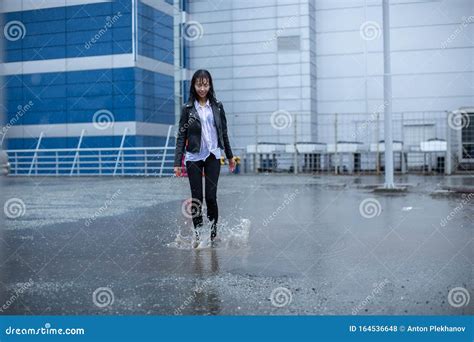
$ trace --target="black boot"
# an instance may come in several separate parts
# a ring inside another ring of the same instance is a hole
[[[212,243],[214,241],[217,235],[217,223],[214,221],[211,226],[211,233],[210,238]]]
[[[197,248],[198,247],[201,240],[200,238],[200,234],[199,229],[201,229],[202,225],[203,224],[196,226],[194,229],[194,239],[192,243],[193,248]]]

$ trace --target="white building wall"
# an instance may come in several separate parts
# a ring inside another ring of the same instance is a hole
[[[189,2],[188,19],[197,21],[203,26],[202,38],[190,42],[191,70],[206,68],[212,73],[218,98],[225,103],[233,146],[243,147],[256,141],[293,142],[295,136],[294,119],[297,113],[296,136],[297,141],[316,141],[332,143],[335,139],[335,126],[334,113],[338,113],[337,140],[356,140],[368,143],[383,138],[383,123],[377,127],[366,123],[374,120],[374,112],[381,112],[379,119],[383,120],[383,69],[382,0],[284,0],[240,1],[194,0]],[[403,139],[405,125],[425,123],[435,125],[435,130],[420,128],[420,139],[433,138],[423,136],[425,131],[434,131],[437,138],[443,138],[446,130],[444,111],[473,105],[474,87],[474,0],[391,0],[391,53],[394,124],[394,139]],[[300,35],[300,51],[277,51],[277,37]],[[271,114],[279,109],[291,113],[292,123],[288,128],[279,130],[271,125]],[[368,26],[366,33],[361,28]]]
[[[197,21],[202,25],[203,33],[202,38],[190,42],[191,70],[206,68],[213,75],[217,97],[224,102],[233,146],[244,147],[257,141],[293,142],[295,138],[299,141],[310,141],[315,133],[315,103],[311,94],[311,83],[315,84],[315,68],[310,68],[310,39],[314,50],[314,11],[309,1],[262,0],[258,1],[244,0],[240,1],[190,1],[189,6],[189,20]],[[300,49],[288,51],[278,51],[277,39],[283,36],[300,36]],[[280,111],[281,119],[288,122],[283,129],[275,129],[278,125],[271,118],[275,111]],[[313,33],[310,35],[310,26],[313,26]],[[295,116],[297,127],[295,131]]]
[[[392,0],[390,8],[391,40],[391,55],[393,110],[395,120],[416,120],[442,123],[443,111],[473,104],[474,90],[474,0],[435,1],[413,0]],[[317,109],[321,124],[317,127],[321,140],[334,140],[334,135],[329,128],[333,113],[362,113],[351,120],[349,115],[339,115],[346,124],[339,127],[338,140],[350,139],[357,124],[350,121],[363,121],[364,113],[383,112],[383,38],[381,30],[370,31],[364,40],[361,30],[365,22],[370,27],[383,27],[381,0],[345,0],[334,1],[322,0],[316,1],[317,57]],[[437,127],[437,138],[443,138],[445,128]],[[395,124],[394,128],[399,130],[395,137],[401,138],[401,124]],[[383,123],[379,132],[383,139]],[[374,132],[367,132],[375,139]]]

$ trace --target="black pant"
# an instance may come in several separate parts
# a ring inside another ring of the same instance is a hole
[[[212,152],[205,160],[195,161],[186,161],[186,167],[191,189],[192,201],[191,211],[193,219],[193,224],[195,228],[203,223],[202,212],[203,193],[202,176],[203,169],[205,174],[205,197],[207,208],[207,218],[217,224],[218,215],[217,194],[217,185],[220,172],[220,160],[217,159]]]

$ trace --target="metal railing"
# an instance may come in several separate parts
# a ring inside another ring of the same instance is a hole
[[[35,149],[16,149],[6,150],[10,165],[10,175],[15,176],[27,175],[58,176],[89,176],[93,175],[106,176],[126,175],[147,176],[164,176],[173,174],[174,148],[169,146],[171,137],[172,126],[169,127],[164,147],[124,147],[126,137],[128,133],[128,127],[124,130],[119,147],[99,148],[85,148],[81,146],[86,130],[82,130],[76,148],[47,149],[40,148],[44,136],[42,131],[39,137]]]
[[[384,172],[384,150],[381,127],[382,117],[350,113],[329,115],[321,114],[318,118],[320,136],[314,152],[308,152],[308,147],[301,143],[303,147],[290,143],[273,143],[274,149],[270,151],[268,146],[254,145],[233,148],[234,155],[240,157],[240,172],[270,172],[356,174],[380,174]],[[80,140],[77,148],[63,149],[39,149],[41,136],[35,149],[23,150],[7,150],[11,166],[11,175],[68,175],[72,176],[89,175],[123,175],[164,176],[173,174],[174,147],[169,147],[170,130],[164,147],[123,147],[124,138],[120,147],[106,148],[81,148]],[[449,113],[443,112],[423,113],[402,113],[394,115],[394,161],[395,173],[427,173],[450,174],[459,170],[461,130],[453,129],[448,122]],[[433,149],[424,149],[422,144],[433,145]]]
[[[291,127],[280,131],[277,137],[269,135],[259,137],[257,147],[252,144],[249,152],[243,158],[243,170],[261,172],[288,172],[350,174],[383,174],[385,166],[385,159],[383,125],[383,113],[318,113],[317,118],[318,136],[316,141],[310,142],[299,141],[299,131],[304,133],[303,127],[298,126],[294,131]],[[396,173],[450,174],[457,170],[459,149],[450,142],[459,140],[460,131],[453,130],[448,121],[450,112],[438,111],[427,111],[425,112],[407,112],[393,113],[392,121],[394,146],[394,165]],[[309,143],[314,145],[314,151],[308,153],[304,145]]]
[[[108,148],[84,148],[78,149],[74,148],[60,149],[29,149],[7,150],[10,164],[10,175],[14,176],[29,175],[60,176],[86,176],[90,175],[109,176],[123,175],[164,176],[171,175],[173,171],[174,147],[163,146],[165,147],[130,147]]]

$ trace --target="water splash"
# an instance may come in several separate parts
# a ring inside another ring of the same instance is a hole
[[[249,219],[241,218],[235,223],[231,223],[228,221],[219,222],[218,225],[217,237],[212,244],[210,240],[210,225],[205,225],[199,229],[200,237],[200,242],[196,249],[217,248],[238,248],[247,245],[249,237],[251,222]],[[194,237],[194,232],[192,227],[187,235],[180,230],[173,241],[167,244],[167,247],[182,249],[193,249]]]

